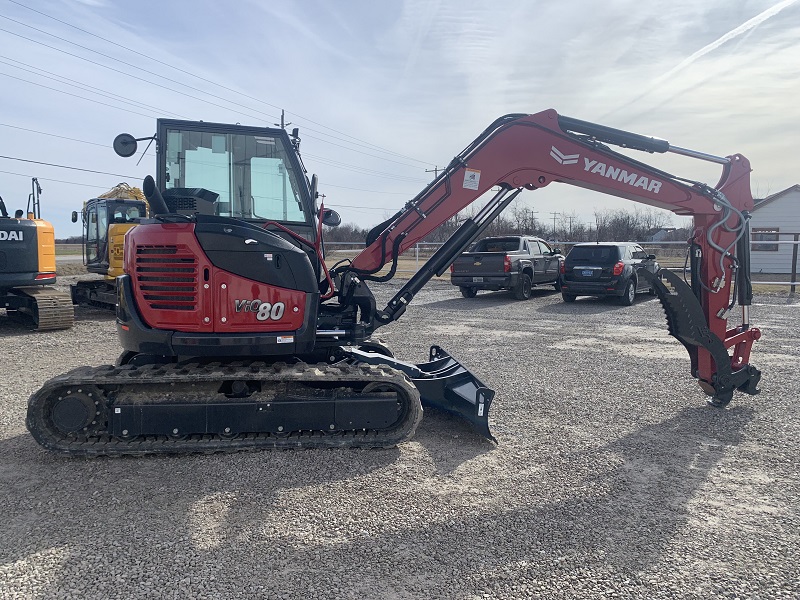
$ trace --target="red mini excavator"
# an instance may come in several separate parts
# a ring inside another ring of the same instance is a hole
[[[750,163],[741,155],[718,157],[673,146],[664,141],[565,117],[550,110],[531,115],[507,115],[494,122],[413,200],[368,235],[366,247],[355,259],[326,270],[321,225],[336,225],[339,215],[317,204],[316,177],[308,179],[299,156],[299,132],[160,119],[157,132],[158,182],[148,177],[143,186],[154,216],[126,233],[124,253],[125,275],[118,277],[117,327],[124,350],[115,366],[83,367],[48,381],[29,401],[27,426],[38,442],[50,450],[78,456],[175,452],[214,452],[254,448],[389,447],[412,437],[426,403],[466,417],[482,435],[491,438],[487,420],[494,393],[443,349],[433,345],[428,362],[416,365],[395,358],[387,347],[371,338],[378,328],[399,318],[417,293],[434,275],[441,275],[519,193],[559,181],[693,216],[694,230],[689,245],[689,280],[664,270],[650,277],[666,313],[669,331],[688,349],[692,373],[715,406],[726,406],[736,389],[756,395],[760,372],[748,363],[752,346],[761,333],[749,324],[751,297],[748,218],[753,205],[749,183]],[[400,255],[432,230],[495,186],[500,189],[474,217],[467,220],[381,310],[367,284],[391,279]],[[673,152],[721,164],[723,177],[715,187],[671,175],[611,150],[609,144],[652,153]],[[136,139],[123,133],[114,144],[122,155],[134,154]],[[742,322],[729,328],[728,317],[737,302],[741,305]],[[391,262],[387,275],[378,274]]]

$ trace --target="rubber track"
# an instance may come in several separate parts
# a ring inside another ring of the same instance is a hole
[[[324,364],[309,365],[302,363],[293,364],[241,361],[234,363],[159,365],[82,367],[51,379],[29,398],[26,425],[36,441],[48,450],[77,457],[189,453],[212,453],[262,449],[370,447],[392,447],[412,437],[423,416],[419,393],[411,381],[401,372],[390,368],[370,365]],[[388,384],[399,390],[398,396],[406,404],[400,421],[391,429],[346,431],[305,431],[282,434],[258,433],[227,437],[209,434],[177,438],[150,435],[127,439],[112,436],[105,432],[65,435],[55,428],[46,414],[54,399],[72,389],[94,388],[102,398],[109,386],[127,387],[158,384],[167,392],[171,383],[220,383],[233,380],[260,381],[266,385],[286,382],[308,384],[338,382],[342,387],[361,386],[367,383]]]
[[[71,295],[49,287],[24,287],[17,290],[33,299],[36,304],[35,329],[39,331],[66,329],[73,327],[74,323],[74,308]]]

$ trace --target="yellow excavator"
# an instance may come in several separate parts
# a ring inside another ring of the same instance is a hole
[[[17,209],[13,217],[9,215],[4,202],[0,197],[0,308],[4,308],[9,317],[19,316],[31,320],[36,330],[52,330],[71,328],[74,322],[74,310],[70,295],[59,291],[52,287],[56,280],[55,238],[53,225],[40,217],[40,195],[42,190],[37,178],[32,178],[32,191],[29,197],[26,211]]]
[[[123,274],[123,243],[126,232],[140,223],[141,219],[148,217],[149,207],[142,190],[124,183],[120,183],[109,191],[85,202],[80,216],[83,226],[82,242],[84,263],[89,273],[100,274],[103,278],[79,281],[71,286],[71,296],[74,304],[95,306],[103,308],[115,309],[117,295],[115,282],[117,276]],[[72,212],[72,222],[77,222],[80,214],[76,211]]]

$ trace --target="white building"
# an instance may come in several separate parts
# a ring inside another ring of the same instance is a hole
[[[800,234],[800,183],[762,199],[756,199],[750,222],[751,230],[751,273],[791,273],[794,244],[776,242],[789,242],[794,240],[794,234]]]

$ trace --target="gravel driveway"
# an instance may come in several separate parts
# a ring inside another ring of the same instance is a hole
[[[431,344],[443,346],[498,392],[489,418],[498,446],[476,435],[464,423],[429,409],[413,441],[391,450],[272,451],[226,455],[81,460],[50,455],[36,445],[23,426],[27,397],[50,377],[80,365],[111,363],[119,353],[111,314],[79,308],[74,330],[33,334],[0,316],[0,516],[0,598],[458,598],[797,598],[800,594],[800,570],[796,556],[800,538],[800,481],[796,468],[800,446],[799,305],[779,296],[757,296],[751,320],[765,332],[751,360],[763,373],[761,396],[736,395],[727,410],[710,409],[690,373],[687,352],[668,334],[660,304],[646,295],[626,309],[608,300],[583,299],[567,306],[551,289],[536,289],[531,300],[519,303],[502,291],[465,299],[448,283],[432,282],[400,320],[379,332],[401,359],[423,361]]]

